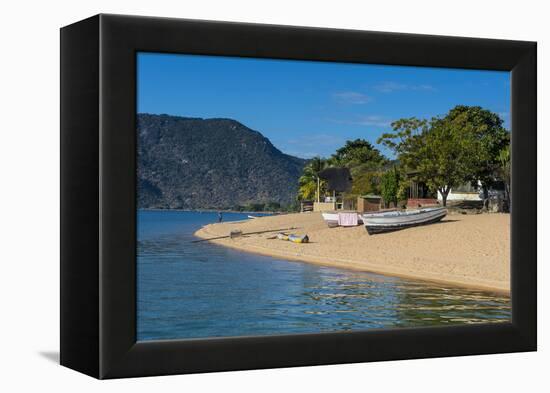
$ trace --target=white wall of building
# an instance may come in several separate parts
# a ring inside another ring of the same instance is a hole
[[[471,187],[465,188],[466,187],[458,187],[459,189],[463,188],[463,190],[454,192],[452,188],[448,195],[447,201],[481,201],[482,199],[479,195],[479,191],[470,191]],[[443,199],[441,194],[438,190],[437,197],[438,201],[442,201]],[[478,187],[481,188],[481,182],[478,181]]]
[[[454,193],[452,191],[448,194],[447,201],[479,201],[483,200],[479,197],[479,193],[464,192],[460,192]],[[437,197],[438,201],[442,201],[443,200],[442,195],[438,192]]]

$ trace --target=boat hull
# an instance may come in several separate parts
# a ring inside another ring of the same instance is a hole
[[[413,227],[431,224],[441,221],[447,214],[447,210],[444,208],[436,208],[432,209],[423,209],[416,212],[400,213],[400,212],[381,214],[375,214],[363,216],[364,226],[369,234],[376,234],[396,231]]]

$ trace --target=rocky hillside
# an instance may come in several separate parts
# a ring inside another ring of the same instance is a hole
[[[190,118],[161,115],[138,114],[138,208],[223,209],[234,209],[252,204],[263,204],[267,203],[288,205],[294,201],[299,177],[306,160],[284,154],[272,145],[270,141],[258,132],[250,129],[235,120]]]

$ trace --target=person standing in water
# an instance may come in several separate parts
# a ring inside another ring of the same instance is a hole
[[[218,222],[221,223],[223,219],[223,217],[222,212],[218,212]]]

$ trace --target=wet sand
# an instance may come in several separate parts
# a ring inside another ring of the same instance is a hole
[[[206,239],[228,235],[231,230],[241,230],[246,236],[211,240],[216,244],[254,253],[341,268],[352,269],[407,278],[480,289],[506,294],[510,294],[510,214],[449,215],[439,223],[384,234],[368,235],[363,226],[348,228],[328,228],[320,213],[298,213],[263,217],[244,221],[210,224],[194,233],[199,238]],[[246,235],[248,232],[296,227],[286,233],[307,234],[310,240],[308,244],[297,244],[272,238],[277,232]]]

